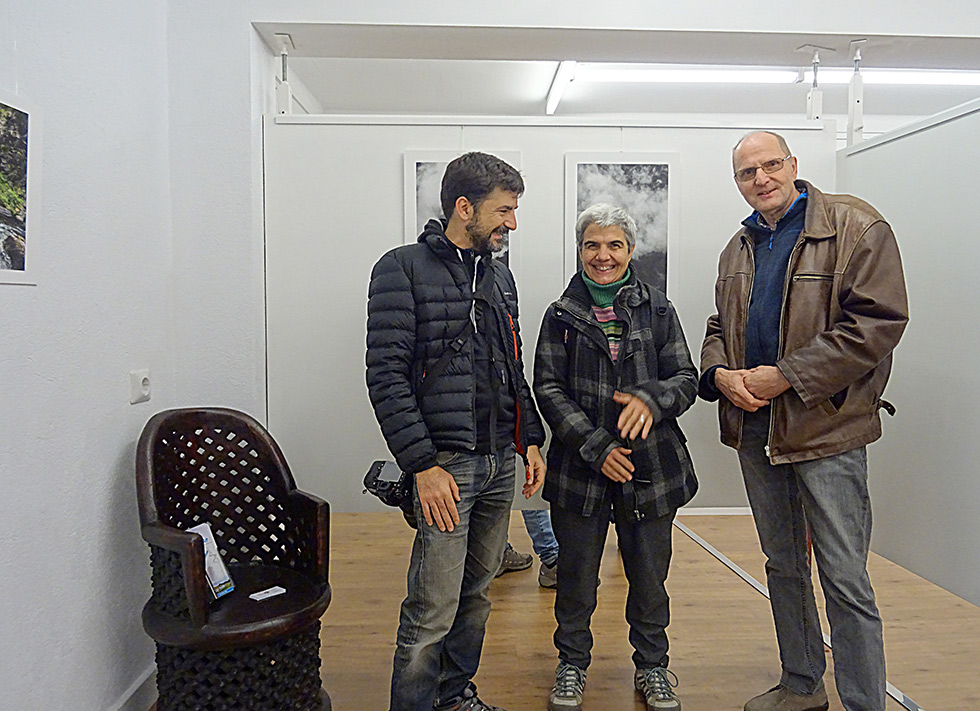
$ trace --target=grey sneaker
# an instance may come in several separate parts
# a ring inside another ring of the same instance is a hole
[[[524,554],[517,551],[508,543],[505,549],[502,561],[495,576],[498,577],[506,572],[523,570],[528,568],[532,565],[533,557],[529,554]]]
[[[583,695],[586,678],[586,671],[565,662],[559,662],[555,674],[556,679],[549,697],[548,711],[573,711],[582,708]]]
[[[829,707],[829,701],[822,681],[819,686],[812,694],[806,695],[796,693],[781,685],[777,686],[765,693],[751,699],[744,705],[744,711],[826,711]]]
[[[539,585],[544,588],[553,589],[557,589],[557,561],[550,566],[542,563],[539,570],[538,579]],[[597,579],[597,588],[601,583],[601,579]]]
[[[643,694],[648,711],[680,711],[681,703],[673,689],[678,686],[678,679],[674,673],[663,667],[636,669],[634,676],[634,685],[636,690]]]
[[[539,570],[538,579],[539,585],[544,588],[554,589],[557,588],[557,560],[550,567],[542,562]]]

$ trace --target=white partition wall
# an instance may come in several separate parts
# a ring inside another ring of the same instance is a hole
[[[526,364],[529,374],[539,323],[546,307],[565,288],[564,251],[565,154],[570,152],[672,154],[670,189],[677,192],[674,234],[668,251],[668,294],[679,312],[696,363],[707,317],[713,310],[713,288],[719,251],[749,211],[731,179],[730,151],[738,138],[756,126],[710,127],[593,124],[494,119],[479,125],[463,125],[460,119],[285,117],[266,120],[265,156],[269,426],[305,487],[330,501],[335,511],[359,511],[381,507],[361,492],[361,478],[371,460],[389,457],[369,403],[363,377],[367,287],[372,266],[385,251],[404,243],[403,155],[406,151],[519,152],[526,188],[518,213],[519,230],[512,236],[511,261],[519,289]],[[719,445],[715,406],[699,401],[682,419],[702,485],[693,506],[746,506],[735,453]],[[801,175],[830,190],[835,184],[834,130],[821,124],[803,122],[774,128],[783,132],[800,161]]]
[[[899,408],[895,418],[884,417],[884,439],[869,449],[875,533],[872,541],[875,551],[978,605],[980,601],[980,484],[976,466],[980,458],[980,414],[980,375],[973,362],[980,350],[977,312],[980,307],[980,232],[976,215],[976,178],[980,157],[980,100],[863,145],[840,152],[840,189],[868,200],[892,223],[902,253],[910,301],[910,324],[896,352],[892,378],[885,396]]]

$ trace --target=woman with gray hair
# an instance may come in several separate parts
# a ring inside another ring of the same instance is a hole
[[[534,368],[534,390],[540,411],[553,431],[543,497],[551,503],[552,522],[559,545],[555,643],[560,657],[549,701],[550,711],[570,711],[581,707],[593,640],[589,625],[595,608],[599,565],[611,518],[614,523],[629,588],[626,606],[635,669],[634,685],[652,711],[680,711],[676,676],[668,670],[669,600],[665,585],[671,554],[671,529],[676,510],[692,498],[698,487],[692,463],[676,418],[690,407],[696,397],[697,377],[676,312],[663,293],[638,279],[630,267],[637,229],[634,221],[621,207],[596,203],[582,212],[576,223],[576,241],[583,270],[574,275],[562,296],[547,309],[538,339]]]

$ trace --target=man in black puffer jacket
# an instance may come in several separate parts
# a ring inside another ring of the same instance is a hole
[[[476,711],[496,709],[479,700],[472,679],[477,671],[490,604],[486,591],[500,565],[506,541],[515,482],[515,445],[528,467],[524,495],[531,496],[543,483],[545,468],[539,449],[545,437],[523,370],[515,282],[509,269],[490,254],[501,249],[511,229],[516,229],[516,207],[525,186],[519,173],[504,161],[484,153],[468,153],[449,163],[442,181],[441,203],[448,220],[430,220],[416,243],[386,253],[372,269],[367,322],[367,383],[372,404],[388,446],[402,470],[415,474],[414,508],[419,524],[408,574],[408,594],[402,605],[391,687],[391,711],[446,709]]]

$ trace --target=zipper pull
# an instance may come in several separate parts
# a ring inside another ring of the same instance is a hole
[[[770,455],[770,448],[768,444],[764,446],[764,451],[766,456],[769,457]]]

